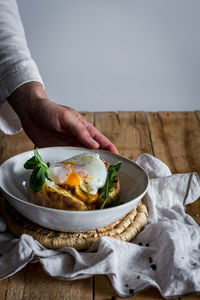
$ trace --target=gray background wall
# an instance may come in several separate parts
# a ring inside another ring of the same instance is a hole
[[[194,110],[200,108],[200,0],[63,0],[17,0],[20,10],[25,29],[30,50],[39,67],[41,73],[43,77],[48,95],[55,102],[71,106],[78,110],[98,111],[113,110],[143,110],[147,111],[170,110]]]

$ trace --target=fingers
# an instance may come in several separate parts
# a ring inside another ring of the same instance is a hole
[[[89,148],[96,149],[100,148],[114,153],[117,154],[119,153],[117,149],[114,144],[113,144],[90,123],[82,117],[79,113],[74,110],[70,108],[68,108],[64,118],[65,120],[64,124],[65,130],[69,131],[72,134],[76,137],[79,142],[80,142],[85,146]]]
[[[77,123],[75,127],[74,128],[73,133],[81,143],[85,146],[89,148],[96,149],[98,149],[100,145],[99,144],[96,140],[92,138],[88,131],[81,123]]]
[[[111,143],[105,148],[104,149],[111,152],[115,154],[119,154],[119,152],[115,146],[115,145]]]
[[[81,121],[84,126],[86,126],[87,129],[90,135],[93,139],[99,143],[99,148],[112,152],[116,154],[118,154],[119,153],[117,149],[113,143],[101,133],[90,123],[86,120],[81,117]]]
[[[76,137],[77,141],[78,141],[85,146],[89,148],[96,149],[98,149],[100,145],[99,144],[90,134],[87,129],[82,123],[76,116],[77,115],[69,114],[68,113],[67,118],[65,125],[65,129],[75,137]]]
[[[89,123],[88,130],[89,131],[91,136],[92,136],[94,140],[98,142],[100,146],[100,148],[114,153],[117,154],[119,153],[117,149],[113,143],[101,133],[93,126],[90,124]]]
[[[119,153],[117,149],[114,144],[109,141],[104,135],[97,131],[97,132],[93,138],[99,143],[101,149],[103,149],[114,153],[117,154]]]

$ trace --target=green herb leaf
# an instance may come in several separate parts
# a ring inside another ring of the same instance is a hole
[[[38,167],[34,169],[31,175],[30,181],[30,185],[31,189],[35,191],[35,192],[39,191],[42,187],[45,181],[45,170],[42,166],[38,166]]]
[[[123,204],[123,202],[119,200],[117,200],[111,203],[111,207],[119,206],[119,205]]]
[[[37,149],[34,149],[34,154],[37,159],[41,162],[42,162],[42,159]]]
[[[45,177],[47,177],[49,172],[48,166],[49,168],[49,162],[48,165],[44,162],[39,154],[37,149],[35,149],[34,152],[34,156],[27,161],[24,165],[24,168],[27,169],[33,169],[30,180],[30,188],[36,192],[40,190],[45,182]]]
[[[118,172],[121,166],[121,162],[118,163],[114,165],[110,165],[108,169],[108,172],[106,182],[103,188],[102,187],[103,192],[102,199],[103,197],[104,201],[101,206],[100,208],[103,209],[109,197],[109,193],[112,188],[115,188],[116,184],[115,181],[117,177]]]
[[[31,158],[24,164],[24,168],[27,169],[34,169],[35,166],[38,162],[37,158],[35,156]]]

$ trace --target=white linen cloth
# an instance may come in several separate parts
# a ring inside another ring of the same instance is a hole
[[[0,104],[0,130],[4,132],[6,134],[13,134],[17,133],[22,130],[22,126],[19,118],[7,100],[2,104]]]
[[[37,66],[32,58],[28,48],[22,23],[20,17],[17,5],[16,0],[0,0],[0,129],[6,133],[13,134],[19,131],[19,126],[20,122],[15,112],[10,110],[10,109],[6,104],[6,109],[1,105],[6,99],[9,96],[20,86],[28,82],[37,81],[43,84],[43,82],[39,72]],[[13,124],[9,122],[13,119]],[[7,124],[5,128],[5,123]]]
[[[72,248],[63,248],[58,251],[47,249],[30,236],[25,234],[17,239],[6,231],[6,224],[0,218],[0,250],[1,254],[0,261],[0,279],[8,277],[20,270],[28,263],[35,259],[41,263],[45,272],[54,277],[69,280],[86,278],[98,274],[103,274],[108,277],[113,288],[120,296],[125,297],[130,296],[152,286],[158,289],[164,298],[176,297],[200,291],[200,228],[190,216],[185,213],[185,205],[194,202],[200,195],[200,180],[196,173],[172,175],[168,167],[159,160],[147,154],[142,154],[136,161],[145,168],[151,178],[148,192],[145,199],[149,212],[148,223],[132,242],[124,242],[108,237],[102,237],[93,244],[88,251],[79,252]]]

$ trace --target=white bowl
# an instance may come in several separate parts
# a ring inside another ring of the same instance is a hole
[[[12,157],[3,163],[0,167],[0,186],[4,195],[12,206],[20,213],[27,218],[36,223],[47,228],[59,231],[68,232],[72,232],[87,231],[105,226],[121,218],[136,206],[148,190],[149,179],[144,169],[131,160],[109,152],[101,150],[93,150],[75,147],[51,147],[38,149],[43,161],[52,163],[63,160],[82,153],[92,153],[96,152],[108,162],[114,164],[120,161],[123,163],[119,172],[119,177],[121,189],[121,194],[120,199],[124,204],[115,207],[88,211],[71,211],[48,208],[36,205],[30,202],[28,190],[28,182],[31,171],[24,169],[23,165],[27,160],[33,156],[33,151],[25,152]]]

